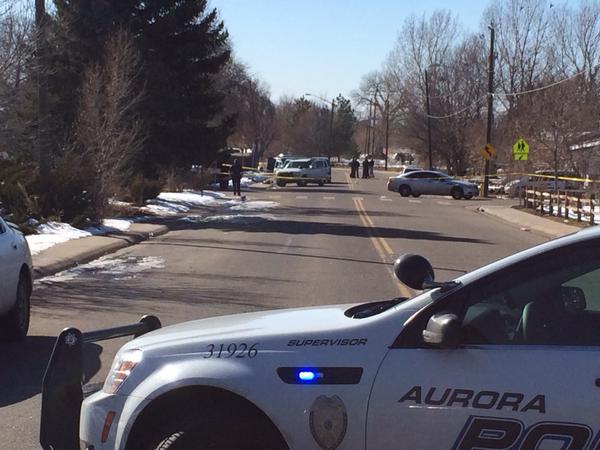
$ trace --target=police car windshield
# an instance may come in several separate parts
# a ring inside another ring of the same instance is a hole
[[[284,168],[298,168],[300,169],[309,168],[310,164],[310,161],[289,161],[285,166]]]

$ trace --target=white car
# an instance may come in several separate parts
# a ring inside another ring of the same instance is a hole
[[[406,172],[397,176],[388,178],[387,189],[390,191],[397,192],[404,197],[412,196],[417,197],[423,194],[434,195],[450,195],[455,199],[470,199],[478,194],[478,185],[453,178],[442,172],[423,170],[414,170],[416,171]]]
[[[313,158],[292,159],[288,160],[283,167],[275,172],[277,185],[283,187],[290,183],[295,183],[299,186],[306,186],[309,182],[318,184],[320,186],[331,182],[331,167],[327,158],[323,157],[311,157]]]
[[[399,279],[415,290],[426,290],[410,299],[398,298],[370,303],[252,313],[199,320],[156,330],[128,342],[118,353],[102,390],[83,400],[79,424],[82,342],[147,331],[161,326],[156,318],[145,317],[140,324],[82,334],[77,329],[67,329],[60,335],[44,380],[41,441],[44,449],[75,449],[80,437],[87,450],[208,449],[380,450],[485,449],[596,449],[600,434],[600,251],[600,229],[592,228],[534,247],[447,282],[434,282],[432,265],[423,257],[405,254],[393,267]]]
[[[11,341],[23,339],[26,335],[29,327],[30,315],[30,297],[32,289],[32,261],[27,241],[17,227],[0,218],[0,280],[2,288],[0,292],[0,339]]]

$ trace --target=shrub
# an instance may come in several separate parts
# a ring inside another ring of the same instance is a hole
[[[146,178],[141,175],[137,175],[129,182],[130,197],[134,203],[141,206],[144,205],[147,200],[157,197],[162,191],[162,184],[160,181]]]
[[[37,199],[32,193],[36,177],[36,173],[33,167],[20,165],[6,162],[0,166],[0,205],[4,211],[5,217],[14,222],[20,224],[25,223],[29,217],[39,217],[39,209]]]

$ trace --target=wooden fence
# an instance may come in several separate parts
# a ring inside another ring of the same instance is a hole
[[[598,209],[597,193],[586,190],[572,190],[546,191],[531,187],[527,187],[524,192],[524,196],[520,196],[520,206],[533,209],[543,215],[548,215],[568,219],[572,219],[578,222],[588,222],[593,225],[596,224],[596,218],[600,219],[600,212]]]

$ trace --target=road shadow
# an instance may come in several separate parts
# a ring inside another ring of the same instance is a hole
[[[325,222],[312,222],[289,220],[273,220],[256,216],[252,216],[245,222],[241,216],[237,221],[225,220],[214,220],[206,222],[200,218],[197,222],[176,220],[169,222],[168,226],[174,229],[198,230],[203,229],[214,229],[229,232],[242,231],[246,233],[259,233],[264,234],[275,233],[291,235],[316,235],[320,234],[338,236],[361,237],[369,237],[371,230],[375,236],[384,238],[452,242],[470,244],[492,244],[488,241],[464,236],[454,236],[430,231],[383,227],[368,229],[361,225]],[[169,239],[160,240],[161,246]]]
[[[247,290],[240,296],[240,285],[253,283],[258,286],[267,286],[273,283],[296,283],[296,281],[274,276],[259,277],[230,274],[226,276],[230,286],[213,286],[212,279],[223,279],[220,274],[176,273],[170,272],[167,278],[162,277],[150,284],[141,279],[130,279],[116,280],[110,275],[99,275],[83,276],[67,281],[52,281],[51,277],[39,283],[34,293],[34,300],[36,307],[49,310],[67,308],[85,313],[109,312],[125,308],[133,312],[138,311],[142,314],[160,313],[166,304],[176,304],[194,306],[230,307],[247,311],[260,311],[280,308],[279,297],[264,290]],[[198,283],[201,279],[206,279],[207,283]]]
[[[21,402],[41,393],[42,381],[46,368],[56,340],[56,336],[28,336],[23,341],[14,343],[0,343],[0,408]],[[84,347],[84,381],[89,379],[100,370],[101,365],[100,358],[102,347],[92,343],[86,343]]]

